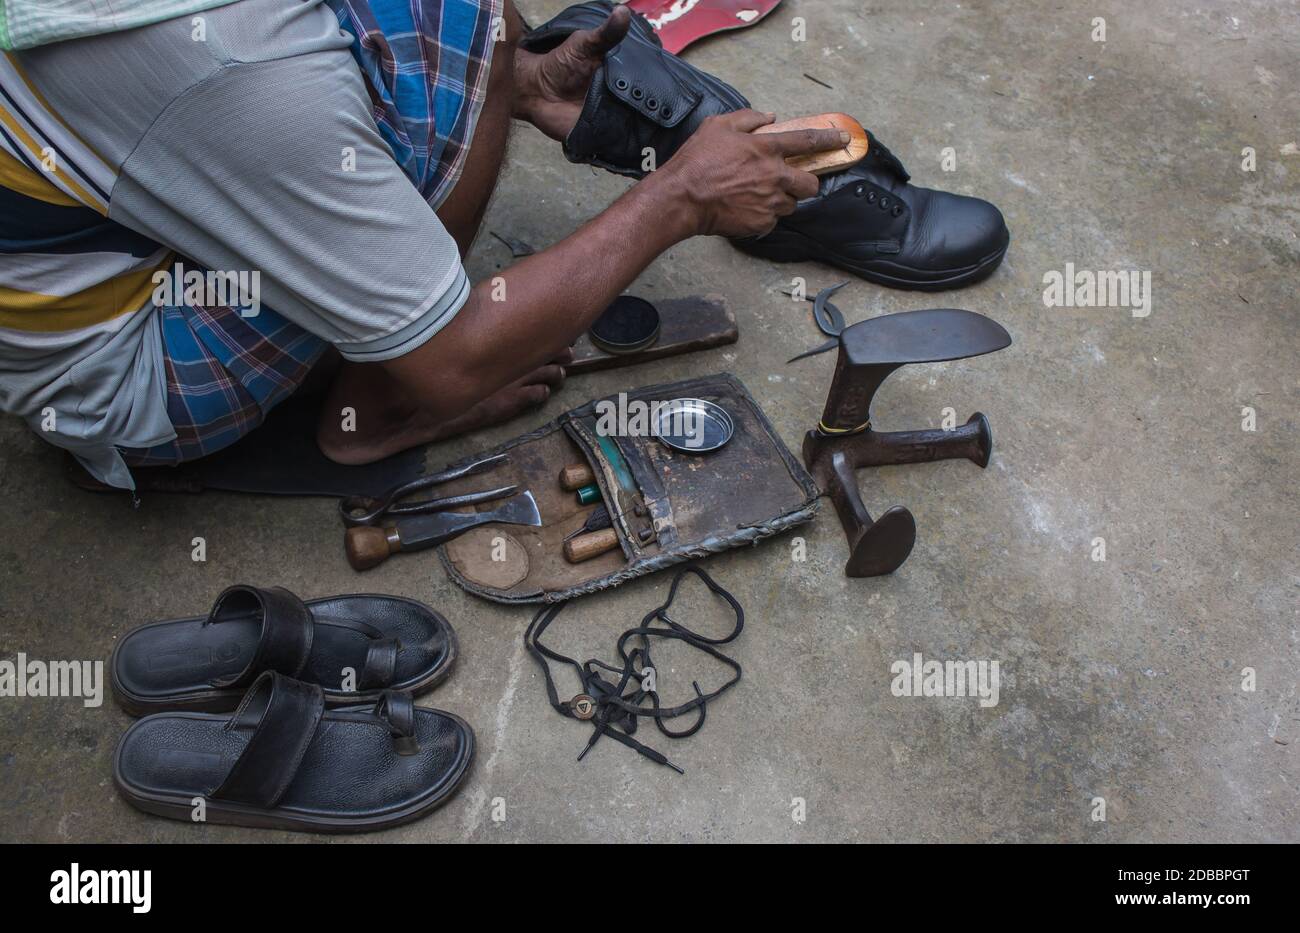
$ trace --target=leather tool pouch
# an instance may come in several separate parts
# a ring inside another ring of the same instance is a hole
[[[509,462],[489,473],[461,479],[440,488],[440,496],[511,483],[532,490],[544,524],[540,527],[484,525],[437,549],[450,578],[471,593],[502,603],[556,602],[604,589],[682,562],[767,538],[815,517],[818,492],[813,480],[777,435],[750,393],[733,375],[721,374],[664,385],[646,387],[627,393],[627,401],[652,402],[684,397],[708,399],[724,408],[734,420],[735,434],[723,448],[706,454],[687,454],[669,449],[651,435],[599,437],[596,427],[607,402],[618,405],[618,397],[590,402],[563,415],[543,427],[469,459],[508,452]],[[598,504],[580,505],[574,492],[562,490],[558,475],[565,465],[590,464],[618,538],[619,547],[581,563],[569,563],[563,555],[563,540],[581,528]],[[621,484],[619,466],[606,450],[612,443],[627,467]]]

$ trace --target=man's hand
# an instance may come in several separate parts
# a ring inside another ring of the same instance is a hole
[[[832,129],[813,129],[756,135],[751,131],[774,122],[774,115],[745,110],[707,118],[670,161],[640,183],[644,186],[667,186],[667,191],[657,196],[667,199],[679,199],[692,207],[697,233],[735,237],[761,235],[770,231],[780,217],[793,213],[797,201],[815,196],[820,186],[816,175],[792,168],[784,161],[786,157],[842,148],[849,141],[848,134]]]
[[[627,33],[631,20],[631,11],[621,4],[616,6],[604,24],[594,29],[574,32],[560,45],[544,55],[535,55],[520,49],[516,50],[515,67],[516,101],[513,116],[531,123],[551,138],[561,141],[566,138],[578,119],[593,76],[602,63],[607,52],[619,44]]]

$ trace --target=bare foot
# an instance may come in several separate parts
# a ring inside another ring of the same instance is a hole
[[[321,451],[334,462],[347,465],[360,465],[376,461],[416,446],[448,438],[507,421],[544,404],[564,383],[566,376],[564,365],[572,360],[571,350],[562,356],[498,391],[455,418],[436,423],[418,409],[395,407],[381,414],[358,419],[357,430],[345,433],[339,430],[336,418],[323,419],[317,437]],[[370,428],[364,431],[362,421]]]
[[[476,405],[460,416],[439,426],[434,439],[446,439],[481,428],[507,421],[531,409],[541,406],[550,398],[551,394],[562,386],[566,376],[564,368],[558,364],[549,364],[495,393]]]

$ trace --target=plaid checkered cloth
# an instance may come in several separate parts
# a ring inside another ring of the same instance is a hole
[[[148,449],[124,448],[121,452],[128,465],[139,467],[177,464],[210,454],[230,445],[262,423],[268,411],[295,391],[329,344],[267,308],[248,318],[232,307],[168,306],[160,309],[167,388],[167,413],[178,436],[174,440]]]
[[[504,37],[503,0],[327,0],[344,30],[354,37],[351,51],[367,81],[374,106],[373,115],[380,132],[393,151],[399,165],[432,207],[440,206],[460,177],[487,90],[493,42]]]
[[[354,36],[352,52],[370,87],[376,123],[403,170],[432,207],[442,203],[460,177],[486,92],[492,50],[504,0],[328,0],[343,28]],[[169,416],[178,438],[153,448],[121,450],[130,466],[171,465],[211,454],[231,444],[262,423],[267,413],[296,389],[328,344],[266,307],[250,318],[229,307],[172,306],[161,309]]]

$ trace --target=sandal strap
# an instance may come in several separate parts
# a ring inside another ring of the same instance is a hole
[[[248,585],[236,585],[227,588],[219,595],[205,624],[216,624],[259,614],[262,624],[259,642],[247,666],[237,674],[212,681],[213,686],[219,688],[246,687],[265,671],[273,671],[295,678],[300,675],[310,655],[313,636],[314,622],[309,609],[298,597],[282,587],[261,588]]]
[[[223,782],[210,796],[214,799],[226,800],[267,809],[276,805],[292,781],[315,734],[324,709],[323,692],[319,686],[298,681],[272,671],[266,671],[259,675],[225,728],[229,731],[253,728],[253,734]]]
[[[399,737],[413,737],[415,730],[415,706],[412,694],[406,691],[384,690],[374,709],[374,715],[385,721],[393,735]]]
[[[395,675],[400,645],[397,638],[383,638],[369,642],[365,661],[358,685],[360,690],[370,690],[388,687],[392,684]]]
[[[395,750],[401,755],[416,754],[420,750],[415,737],[415,706],[412,694],[406,691],[384,690],[373,710],[373,715],[383,721],[388,727],[393,739]]]

